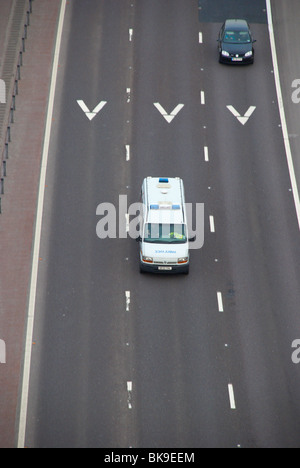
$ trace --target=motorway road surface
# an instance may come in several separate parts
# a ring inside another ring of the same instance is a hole
[[[74,1],[67,5],[58,77],[46,186],[32,355],[27,427],[25,445],[29,447],[142,447],[158,448],[205,447],[296,447],[300,445],[300,368],[291,361],[293,339],[300,338],[300,254],[299,231],[286,160],[277,101],[265,6],[264,0],[238,2],[183,0],[116,0],[109,2],[98,0]],[[191,251],[190,276],[164,276],[140,275],[138,265],[138,246],[133,239],[98,239],[96,207],[106,201],[118,207],[119,194],[128,195],[128,205],[138,200],[142,179],[148,175],[183,177],[187,202],[205,203],[205,241],[203,249]],[[228,16],[240,16],[246,11],[257,41],[255,66],[232,68],[218,64],[216,40],[221,21]],[[169,115],[179,104],[185,104],[169,124],[153,103],[159,103]],[[227,106],[232,106],[243,118],[251,106],[252,115],[241,123]],[[88,118],[78,100],[83,101],[91,113],[103,101],[101,110]]]

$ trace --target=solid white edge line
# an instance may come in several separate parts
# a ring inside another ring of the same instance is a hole
[[[236,409],[236,405],[235,400],[233,386],[232,384],[228,384],[228,389],[230,404],[230,408],[232,409]]]
[[[299,192],[298,190],[294,167],[292,154],[290,146],[286,120],[284,107],[281,88],[277,55],[273,23],[272,15],[271,0],[266,0],[267,13],[269,34],[273,64],[276,89],[281,122],[281,124],[287,160],[292,188],[298,222],[299,230],[300,228],[300,209]]]
[[[33,329],[34,325],[35,306],[37,285],[38,267],[43,211],[45,185],[52,121],[55,92],[57,78],[58,64],[62,35],[63,26],[66,7],[66,0],[62,0],[57,31],[55,49],[53,61],[51,81],[45,130],[42,157],[41,164],[36,221],[32,261],[32,265],[28,309],[26,335],[24,358],[21,397],[17,446],[19,448],[24,448],[26,427],[28,400],[29,385],[31,358]]]

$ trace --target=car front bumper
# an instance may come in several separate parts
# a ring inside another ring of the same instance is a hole
[[[221,53],[219,56],[219,61],[220,63],[236,65],[243,64],[253,64],[254,60],[254,54],[251,55],[253,56],[245,57],[223,56]]]

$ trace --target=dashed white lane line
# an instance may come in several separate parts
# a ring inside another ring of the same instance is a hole
[[[230,408],[234,410],[236,409],[236,406],[234,392],[233,386],[232,384],[228,384],[228,389],[230,405]]]
[[[127,393],[128,395],[127,400],[128,408],[131,409],[132,409],[132,381],[127,381]]]
[[[200,93],[201,105],[205,105],[205,92],[202,90]]]
[[[129,311],[130,309],[131,295],[130,291],[125,291],[126,305],[126,311]]]
[[[223,301],[222,297],[222,293],[221,292],[217,292],[217,294],[218,308],[219,312],[224,312]]]
[[[214,216],[210,215],[212,216],[209,216],[210,228],[211,233],[215,233],[215,229]]]
[[[202,32],[199,32],[198,41],[199,39],[199,44],[202,44],[203,42],[203,36]]]
[[[209,162],[209,155],[208,148],[206,145],[204,148],[204,158],[205,162]]]
[[[125,145],[126,156],[126,160],[127,162],[130,161],[130,145]]]
[[[133,34],[133,30],[131,27],[129,30],[129,41],[132,42]]]
[[[129,215],[127,212],[125,215],[126,232],[127,234],[129,231]]]

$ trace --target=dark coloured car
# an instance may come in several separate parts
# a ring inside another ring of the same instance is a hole
[[[228,19],[222,26],[219,34],[218,41],[219,61],[220,63],[241,64],[248,64],[254,62],[254,54],[253,43],[257,42],[253,39],[249,25],[246,20],[240,19]]]

